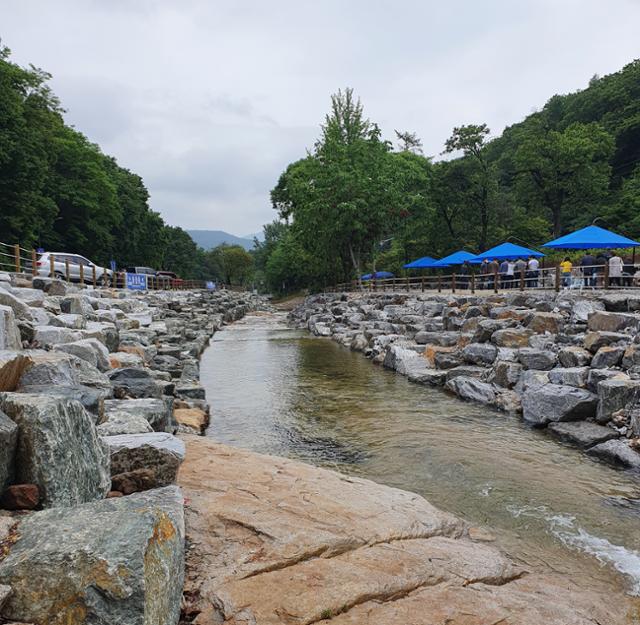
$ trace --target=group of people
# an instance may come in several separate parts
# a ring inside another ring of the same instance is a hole
[[[640,271],[636,272],[633,264],[626,264],[617,253],[604,251],[596,256],[588,252],[575,265],[568,256],[560,263],[561,283],[562,287],[583,286],[590,287],[603,286],[607,273],[610,286],[625,286],[640,285]],[[477,289],[494,289],[495,287],[505,289],[524,287],[537,289],[540,285],[540,261],[532,256],[527,259],[523,258],[498,260],[484,260],[480,266],[479,273],[475,278]],[[469,262],[465,261],[456,273],[456,282],[460,289],[468,288],[471,274],[476,273]]]
[[[609,286],[631,286],[633,282],[638,277],[633,264],[626,264],[620,255],[615,252],[608,252],[604,251],[595,256],[589,252],[582,257],[577,265],[573,264],[568,256],[560,263],[562,286],[567,288],[577,284],[589,287],[602,286],[608,272]]]
[[[477,280],[477,289],[492,289],[496,287],[506,289],[519,287],[524,277],[524,286],[531,288],[538,288],[540,269],[539,261],[533,256],[527,259],[521,258],[517,259],[491,260],[485,259],[480,266],[479,276]],[[467,288],[472,268],[469,262],[465,261],[456,276],[461,288]],[[496,276],[498,281],[495,285]]]

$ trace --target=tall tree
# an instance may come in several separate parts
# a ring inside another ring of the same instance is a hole
[[[581,225],[593,217],[603,199],[607,196],[611,169],[609,162],[614,150],[614,141],[607,131],[597,123],[583,124],[575,122],[562,131],[551,129],[541,120],[536,125],[523,130],[515,156],[517,171],[517,189],[525,205],[533,210],[542,208],[550,218],[554,237],[560,236],[566,226]]]
[[[469,173],[469,181],[468,200],[478,209],[480,230],[478,244],[479,251],[484,251],[487,247],[489,227],[493,216],[493,195],[496,189],[495,171],[488,161],[485,148],[487,136],[491,132],[485,123],[478,125],[467,125],[454,128],[452,135],[445,143],[445,153],[460,151],[473,163],[473,169]]]

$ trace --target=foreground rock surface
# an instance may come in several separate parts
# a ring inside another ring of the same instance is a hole
[[[173,625],[178,621],[183,578],[184,542],[183,500],[178,487],[170,487],[79,506],[39,512],[22,521],[18,527],[18,539],[7,558],[0,562],[0,583],[9,585],[13,591],[2,611],[2,617],[45,625]]]
[[[188,551],[183,622],[197,625],[310,623],[325,622],[383,625],[483,624],[560,625],[612,624],[625,622],[628,605],[625,598],[593,595],[578,588],[562,576],[529,572],[514,564],[495,547],[471,540],[464,521],[436,509],[418,495],[283,459],[264,456],[225,446],[190,435],[187,440],[187,454],[179,478],[189,504],[186,508]]]

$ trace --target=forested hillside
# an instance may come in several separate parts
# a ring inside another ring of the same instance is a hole
[[[640,62],[634,61],[618,72],[602,78],[594,76],[585,90],[570,94],[553,96],[539,112],[508,128],[499,137],[491,138],[490,129],[480,120],[454,128],[441,154],[441,146],[424,146],[424,152],[436,155],[435,159],[424,156],[421,140],[410,132],[396,132],[395,145],[382,137],[379,128],[365,117],[363,107],[350,90],[336,94],[313,151],[284,171],[270,196],[279,218],[265,229],[265,240],[255,258],[272,289],[292,290],[308,284],[319,286],[345,280],[372,268],[400,271],[402,264],[423,255],[441,256],[460,248],[481,251],[508,238],[533,245],[599,219],[598,224],[636,238],[640,236]]]
[[[0,47],[0,242],[19,243],[24,247],[37,246],[83,254],[100,263],[106,263],[113,258],[122,266],[134,264],[171,269],[187,277],[198,277],[202,272],[202,262],[196,245],[184,230],[166,225],[160,215],[150,209],[148,192],[139,176],[122,167],[79,132],[64,124],[62,106],[47,84],[50,75],[35,68],[22,68],[10,61],[10,50]]]

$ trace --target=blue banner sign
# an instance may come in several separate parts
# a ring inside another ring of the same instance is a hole
[[[127,289],[134,290],[145,290],[147,285],[146,284],[146,275],[144,274],[126,273],[126,285]]]
[[[114,260],[110,260],[110,267],[111,271],[116,271],[116,261]]]
[[[211,281],[207,281],[206,284],[206,288],[209,290],[215,290],[216,288],[216,283]]]

